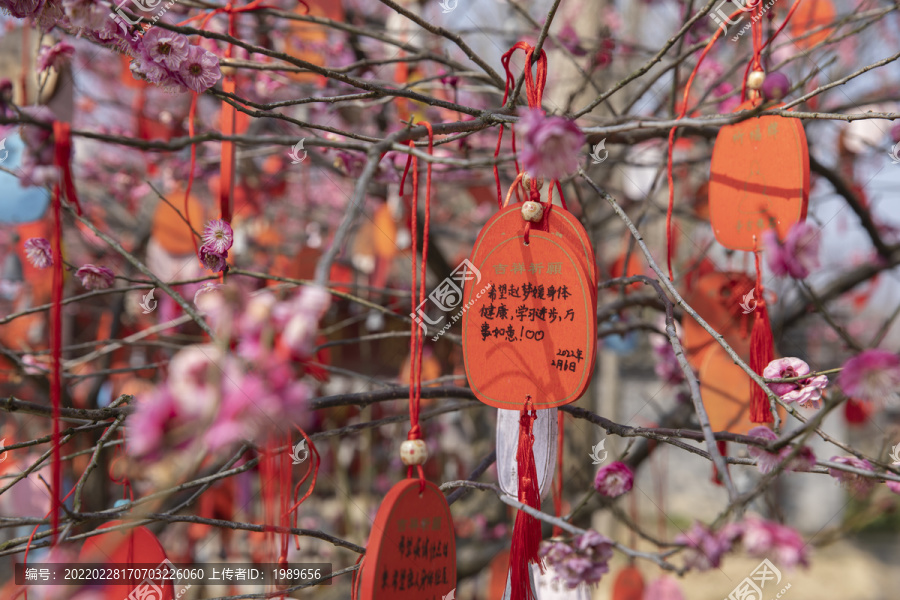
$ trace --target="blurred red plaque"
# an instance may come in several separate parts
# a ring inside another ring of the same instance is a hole
[[[450,596],[457,584],[455,534],[449,507],[443,494],[435,484],[425,481],[424,492],[420,495],[420,480],[410,478],[395,484],[387,494],[378,511],[369,538],[360,577],[360,600],[441,600]]]

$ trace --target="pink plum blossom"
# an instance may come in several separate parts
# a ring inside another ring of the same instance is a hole
[[[761,474],[769,473],[792,452],[793,447],[785,446],[776,454],[770,453],[757,446],[747,445],[748,454],[757,460],[757,467]],[[786,465],[785,470],[796,471],[809,471],[815,464],[816,460],[811,448],[803,446],[796,456]],[[777,435],[768,427],[761,425],[751,429],[747,435],[771,441],[778,439]]]
[[[233,231],[230,225],[226,221],[219,219],[211,220],[205,226],[203,234],[203,245],[215,252],[221,254],[226,254],[233,244]]]
[[[821,238],[819,230],[804,221],[792,226],[788,232],[783,243],[779,241],[777,233],[771,229],[763,232],[762,239],[768,265],[775,275],[780,277],[789,276],[798,279],[803,279],[820,266],[818,257]]]
[[[199,248],[199,258],[206,268],[213,272],[222,272],[227,267],[227,252],[223,253],[216,252],[213,248],[205,244]]]
[[[829,468],[827,472],[846,488],[855,494],[864,495],[871,491],[875,486],[876,480],[853,473],[838,469]],[[872,465],[866,460],[851,456],[843,457],[832,457],[831,462],[842,464],[864,471],[872,471]]]
[[[165,448],[164,441],[167,430],[174,428],[178,418],[178,407],[173,397],[165,386],[161,386],[145,397],[137,398],[135,410],[128,418],[127,452],[135,456],[153,456]]]
[[[331,300],[331,296],[325,289],[318,286],[309,286],[302,289],[300,293],[291,304],[294,312],[283,329],[282,343],[297,356],[309,356],[312,352],[313,345],[318,328],[318,323],[329,307]]]
[[[634,477],[632,470],[622,462],[616,461],[600,468],[595,478],[594,487],[598,493],[604,496],[612,498],[618,497],[632,489]]]
[[[78,269],[75,274],[81,281],[82,285],[89,290],[95,290],[106,289],[112,286],[114,281],[114,273],[108,268],[91,264],[86,264]]]
[[[24,244],[24,248],[27,260],[35,267],[39,269],[43,269],[53,265],[52,250],[49,241],[44,238],[38,237],[27,239]]]
[[[202,93],[214,85],[221,77],[218,58],[213,54],[198,46],[191,46],[186,57],[181,64],[178,74],[186,87],[195,92]]]
[[[846,395],[858,401],[863,401],[884,404],[890,401],[895,402],[900,394],[900,355],[874,348],[863,352],[845,362],[838,377],[838,384]]]
[[[50,68],[59,68],[67,63],[74,54],[75,48],[63,40],[51,46],[42,46],[39,52],[38,59],[38,71],[43,72]]]
[[[759,557],[772,557],[777,564],[790,568],[800,565],[808,566],[808,559],[806,545],[801,535],[790,527],[756,517],[749,517],[738,525],[742,532],[741,540],[744,548],[749,554]]]
[[[193,302],[195,306],[200,307],[199,301],[203,295],[210,292],[214,292],[221,288],[222,284],[211,282],[205,282],[202,286],[198,288],[194,295]]]
[[[612,540],[591,529],[582,534],[575,537],[570,545],[560,541],[545,541],[540,544],[539,556],[548,566],[552,567],[558,580],[569,589],[574,589],[583,584],[592,585],[598,583],[609,570],[608,562],[612,558],[613,552]]]
[[[172,71],[177,71],[188,56],[190,46],[187,36],[159,28],[151,28],[141,39],[141,43],[146,54],[152,61],[163,66]]]
[[[785,403],[791,403],[796,402],[802,406],[810,408],[820,408],[822,400],[822,391],[827,387],[828,381],[827,377],[823,375],[808,377],[795,382],[772,383],[768,384],[772,391],[780,396]],[[768,379],[787,379],[806,376],[811,373],[809,365],[800,359],[792,356],[772,361],[764,370],[763,376]]]
[[[677,580],[673,577],[668,575],[665,575],[652,581],[645,589],[643,595],[642,600],[685,600]]]
[[[719,567],[722,557],[731,550],[734,540],[741,533],[732,527],[716,532],[700,522],[695,522],[687,532],[675,536],[675,542],[684,544],[689,548],[685,554],[687,566],[701,570],[706,570]]]
[[[572,120],[559,116],[546,116],[541,109],[530,109],[523,112],[518,124],[518,134],[522,136],[523,141],[520,155],[525,171],[539,177],[544,177],[551,180],[560,179],[574,172],[578,169],[582,148],[585,142],[584,136]]]
[[[891,480],[887,480],[886,484],[889,490],[896,494],[900,494],[900,482]]]

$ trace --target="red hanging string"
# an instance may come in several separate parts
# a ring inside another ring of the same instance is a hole
[[[718,486],[723,486],[723,479],[721,475],[713,462],[712,473],[712,477],[711,479],[712,483]],[[723,458],[727,457],[727,441],[717,440],[717,448],[719,453]],[[726,464],[726,471],[727,469],[727,462]]]
[[[418,158],[411,153],[401,184],[401,195],[405,181],[406,173],[412,164],[412,184],[411,227],[412,247],[411,286],[411,313],[415,313],[418,307],[425,301],[427,265],[427,254],[429,242],[432,172],[432,165],[430,161],[426,163],[425,212],[423,227],[422,260],[420,273],[417,269],[416,260],[416,251],[418,244]],[[411,324],[410,351],[410,375],[409,398],[410,427],[407,440],[417,440],[422,438],[419,419],[421,400],[421,388],[422,362],[424,346],[424,333],[414,320]],[[428,133],[428,152],[430,156],[433,152],[433,130],[430,123],[422,122]],[[420,493],[425,491],[425,479],[422,465],[418,464],[414,466],[420,481]],[[407,470],[407,477],[413,477],[414,465],[410,465]],[[419,276],[417,290],[417,274]],[[409,145],[413,147],[412,140]]]
[[[670,281],[674,281],[672,265],[672,259],[674,244],[672,228],[673,222],[674,198],[673,155],[674,137],[677,125],[671,128],[668,138],[667,163],[668,201],[666,220],[667,260],[668,273]],[[723,28],[718,28],[703,50],[686,84],[683,96],[681,109],[676,120],[681,120],[687,114],[689,93],[694,79],[703,61],[712,48],[713,45],[723,33]],[[728,20],[742,12],[741,10],[737,10],[729,16]]]
[[[54,186],[52,201],[53,227],[52,236],[53,267],[52,280],[52,304],[50,314],[50,341],[52,358],[50,384],[50,395],[52,410],[51,514],[52,544],[56,544],[59,521],[60,497],[62,483],[60,449],[60,411],[62,392],[61,357],[62,347],[62,301],[64,293],[64,278],[62,250],[62,195],[74,206],[78,214],[82,212],[75,190],[71,170],[71,131],[70,124],[62,121],[53,121],[54,147],[54,163],[59,171],[58,178]]]
[[[310,497],[315,488],[317,479],[318,471],[321,461],[320,456],[314,444],[307,434],[300,427],[295,425],[295,426],[307,443],[309,450],[309,455],[312,460],[310,467],[294,488],[294,494],[295,502],[287,511],[293,515],[293,527],[297,528],[298,513],[297,509],[306,499]],[[311,475],[312,479],[310,485],[303,497],[297,500],[297,496],[300,488]],[[300,540],[298,535],[295,539],[297,551],[300,549]]]
[[[184,197],[184,207],[185,219],[192,230],[189,208],[189,199],[191,190],[193,185],[196,162],[196,145],[192,141],[191,145],[189,175]],[[192,96],[188,121],[188,129],[189,137],[193,139],[195,135],[195,123],[198,95],[196,92],[192,92]],[[199,262],[199,248],[197,242],[196,237],[192,232],[190,236],[195,250],[195,255]]]
[[[540,521],[523,510],[519,510],[515,519],[509,561],[510,587],[510,600],[535,600],[530,584],[529,564],[536,563],[543,574],[544,568],[538,557],[538,551],[541,539],[541,526]],[[518,486],[518,501],[535,509],[540,509],[540,495],[536,467],[533,452],[534,437],[533,432],[533,424],[536,419],[536,412],[533,408],[530,396],[527,396],[520,417],[520,425],[517,452]]]
[[[801,0],[795,0],[788,12],[784,20],[772,35],[759,47],[759,55],[768,46],[789,23],[796,10],[799,6]],[[746,87],[747,79],[750,69],[754,62],[751,60],[745,69],[742,86],[742,91],[741,96],[742,102],[746,100]]]
[[[759,376],[774,358],[774,343],[769,316],[764,296],[764,291],[761,278],[760,251],[755,249],[754,253],[756,270],[756,279],[755,290],[757,298],[757,306],[755,312],[755,318],[751,334],[750,357],[750,366]],[[755,423],[764,423],[773,421],[768,398],[764,390],[755,382],[751,381],[750,420]]]
[[[504,68],[506,77],[504,93],[502,105],[506,105],[510,90],[515,84],[515,79],[509,67],[512,54],[518,49],[526,51],[525,74],[526,99],[530,108],[541,108],[542,96],[547,76],[547,59],[546,54],[542,49],[535,68],[536,74],[532,76],[531,69],[533,62],[534,48],[525,42],[518,42],[500,58]],[[495,162],[493,169],[497,189],[498,201],[498,207],[502,202],[502,197],[498,166]],[[505,125],[501,124],[499,130],[498,139],[493,158],[498,159]],[[515,132],[511,127],[512,152],[516,153]],[[517,160],[514,161],[517,174],[520,173],[520,168]]]
[[[235,151],[234,142],[228,141],[221,141],[221,163],[219,187],[220,218],[227,222],[231,222],[232,215],[235,178]],[[236,132],[236,111],[233,105],[223,100],[220,117],[220,128],[223,136],[233,136]],[[235,93],[236,89],[235,79],[233,75],[225,75],[222,87],[224,93]],[[225,55],[230,58],[232,48],[230,44]]]

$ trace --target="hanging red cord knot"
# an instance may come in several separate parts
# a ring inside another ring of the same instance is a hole
[[[410,431],[408,433],[407,440],[416,440],[421,439],[421,428],[419,424],[415,424],[415,425],[411,427]]]
[[[538,520],[523,510],[519,510],[515,520],[509,561],[510,583],[510,600],[534,600],[530,583],[529,564],[536,562],[543,573],[543,567],[538,558],[538,551],[541,539],[541,526]],[[529,395],[526,399],[520,418],[520,428],[517,452],[518,488],[518,501],[532,508],[540,510],[540,494],[538,486],[536,467],[533,452],[534,437],[533,432],[533,424],[536,419],[536,414]]]
[[[762,375],[765,369],[774,358],[774,343],[769,315],[764,297],[765,292],[762,283],[762,277],[759,251],[754,251],[754,255],[756,271],[756,283],[755,288],[758,296],[755,311],[755,318],[751,334],[750,359],[750,366],[756,374]],[[771,422],[774,420],[771,412],[767,393],[755,382],[751,381],[750,420],[755,423]]]

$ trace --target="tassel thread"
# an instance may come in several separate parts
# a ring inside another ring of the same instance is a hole
[[[761,279],[760,254],[757,250],[755,254],[756,270],[756,292],[758,297],[754,323],[751,334],[750,357],[750,366],[757,374],[762,375],[763,371],[774,358],[774,344],[769,316],[764,297],[764,291]],[[751,381],[750,420],[754,423],[767,423],[773,421],[767,394],[756,382]]]
[[[530,584],[529,564],[536,562],[543,573],[543,566],[538,557],[538,551],[541,539],[541,526],[538,520],[523,510],[519,510],[515,519],[510,554],[510,600],[536,600]],[[517,450],[518,488],[518,500],[524,504],[536,509],[540,509],[540,496],[533,450],[534,439],[533,424],[537,417],[529,397],[526,401],[520,417],[519,440]]]

